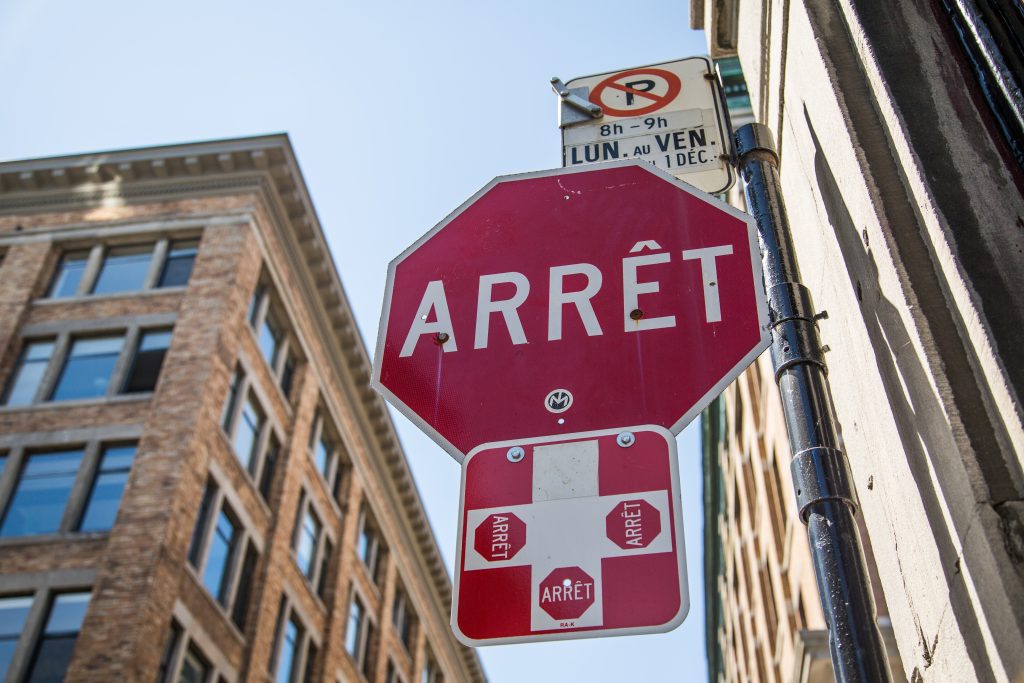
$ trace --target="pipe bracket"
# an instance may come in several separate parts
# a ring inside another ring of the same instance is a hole
[[[841,501],[848,505],[855,514],[857,510],[857,504],[853,494],[852,477],[847,459],[844,453],[837,449],[826,447],[817,447],[804,450],[796,454],[791,462],[791,471],[801,520],[806,524],[812,506],[823,501]]]

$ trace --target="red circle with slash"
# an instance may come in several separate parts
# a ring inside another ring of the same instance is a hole
[[[682,88],[682,84],[678,75],[666,70],[647,67],[617,73],[601,81],[593,90],[590,95],[590,101],[602,107],[604,113],[609,115],[622,117],[637,116],[655,112],[670,104],[679,94]],[[651,104],[631,109],[618,109],[609,106],[602,101],[603,94],[609,89],[623,92],[633,97],[651,101]],[[667,86],[667,90],[662,94],[657,94],[650,90],[646,91],[633,88],[627,84],[619,83],[623,79],[636,76],[652,76],[662,79]]]

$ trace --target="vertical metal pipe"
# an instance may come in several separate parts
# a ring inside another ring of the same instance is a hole
[[[781,394],[793,456],[791,467],[800,515],[807,531],[822,609],[829,632],[830,649],[836,680],[841,683],[887,683],[891,680],[861,542],[855,519],[856,506],[847,459],[839,447],[835,415],[811,295],[801,280],[778,177],[778,159],[770,130],[762,124],[747,124],[736,132],[737,167],[745,182],[748,210],[756,221],[761,242],[763,267],[772,327],[772,355],[776,381]]]

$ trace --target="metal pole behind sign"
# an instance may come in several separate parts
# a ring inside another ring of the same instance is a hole
[[[801,281],[778,176],[778,158],[770,130],[762,124],[746,124],[735,133],[737,166],[743,178],[749,213],[755,218],[762,244],[765,284],[768,296],[772,333],[771,353],[793,453],[791,468],[801,520],[806,524],[821,605],[829,632],[830,651],[836,680],[841,683],[886,683],[891,681],[861,542],[854,515],[856,508],[848,462],[839,447],[836,423],[815,314],[809,291]]]

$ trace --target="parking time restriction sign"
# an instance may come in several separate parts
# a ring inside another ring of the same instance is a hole
[[[602,110],[600,118],[567,124],[562,128],[563,166],[567,167],[620,159],[638,159],[646,161],[707,192],[717,194],[727,189],[733,182],[732,170],[727,159],[729,152],[729,127],[725,105],[711,61],[703,56],[578,78],[566,82],[566,88],[579,93]]]

